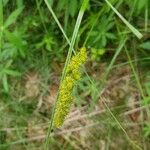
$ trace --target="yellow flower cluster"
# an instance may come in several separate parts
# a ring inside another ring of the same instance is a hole
[[[72,92],[75,85],[76,81],[80,79],[80,70],[79,70],[81,65],[84,64],[87,58],[87,54],[86,49],[85,47],[82,47],[78,53],[74,56],[72,58],[67,68],[67,71],[66,76],[62,82],[60,86],[58,98],[54,115],[54,119],[53,122],[55,127],[59,127],[62,126],[63,123],[68,113],[69,113],[70,107],[72,103],[73,99]]]

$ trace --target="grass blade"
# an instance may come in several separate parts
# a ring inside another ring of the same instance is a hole
[[[4,24],[5,29],[6,28],[12,24],[15,23],[16,20],[18,16],[19,16],[23,9],[23,7],[21,7],[17,9],[12,12],[7,19]]]
[[[107,0],[105,0],[106,2],[109,6],[110,8],[111,6],[111,8],[118,16],[126,25],[140,40],[143,36],[139,31],[126,20],[116,9],[117,8],[113,7],[111,3]]]
[[[70,43],[70,41],[67,36],[62,27],[58,19],[57,18],[57,17],[54,12],[52,8],[51,7],[50,2],[49,4],[48,0],[44,0],[46,5],[47,5],[47,6],[55,21],[59,27],[64,36],[68,43]]]
[[[1,51],[2,46],[2,42],[3,30],[3,2],[4,1],[0,0],[0,53]]]

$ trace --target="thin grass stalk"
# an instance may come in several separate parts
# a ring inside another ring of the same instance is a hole
[[[44,17],[42,13],[40,8],[41,2],[38,1],[40,0],[36,0],[36,4],[39,14],[42,24],[46,33],[48,34],[48,31],[45,24],[43,19]]]
[[[3,0],[0,0],[0,56],[2,51],[3,37],[3,29],[4,31],[3,22],[4,24],[3,19]]]
[[[106,2],[109,6],[118,16],[126,25],[137,37],[137,38],[141,39],[143,36],[139,31],[126,20],[116,9],[117,8],[113,7],[111,3],[107,0],[105,0]]]

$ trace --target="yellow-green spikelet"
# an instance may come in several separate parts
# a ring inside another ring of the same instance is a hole
[[[65,119],[69,112],[73,99],[72,92],[75,85],[76,81],[80,79],[80,70],[79,70],[81,65],[84,64],[87,58],[87,54],[86,49],[85,47],[82,47],[78,53],[74,56],[72,58],[67,68],[67,72],[66,76],[62,82],[60,86],[59,92],[58,99],[56,106],[55,113],[54,111],[54,116],[53,125],[56,127],[61,127]]]

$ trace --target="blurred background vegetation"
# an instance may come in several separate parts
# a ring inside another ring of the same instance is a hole
[[[90,0],[87,8],[82,20],[74,48],[76,51],[85,44],[88,50],[88,60],[85,66],[86,71],[90,77],[90,79],[85,73],[74,90],[74,95],[75,99],[70,114],[62,128],[53,132],[51,142],[49,149],[55,150],[72,150],[76,149],[85,150],[118,150],[137,149],[131,144],[134,142],[145,150],[149,150],[150,144],[150,60],[150,4],[149,0],[108,0],[126,20],[144,36],[139,40],[116,14],[105,1],[95,0]],[[65,38],[52,15],[43,0],[0,0],[0,150],[43,150],[43,144],[47,133],[48,125],[58,89],[59,82],[66,58],[69,46]],[[83,0],[63,0],[59,1],[53,0],[48,0],[49,4],[57,17],[69,39],[70,39],[75,28],[77,17]],[[114,119],[102,101],[106,103],[115,117]]]

